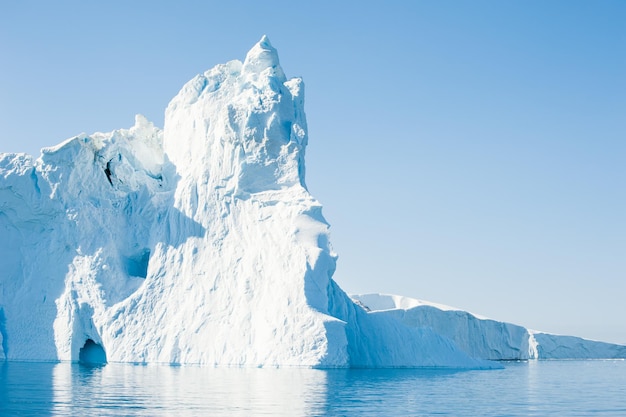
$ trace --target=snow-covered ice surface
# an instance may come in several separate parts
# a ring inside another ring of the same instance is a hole
[[[470,356],[493,360],[556,359],[571,359],[626,358],[626,346],[588,340],[576,337],[556,335],[530,330],[518,325],[493,320],[448,306],[396,295],[378,294],[367,294],[363,295],[352,295],[351,298],[371,315],[390,317],[408,326],[415,328],[428,328],[449,339]]]
[[[103,360],[124,362],[250,366],[371,367],[397,366],[492,367],[485,359],[511,359],[535,357],[625,357],[624,347],[532,332],[518,326],[483,319],[451,308],[399,297],[361,296],[356,304],[332,280],[337,258],[329,244],[328,224],[322,215],[321,206],[306,190],[304,158],[307,138],[302,79],[286,79],[275,50],[265,36],[250,51],[243,62],[231,60],[191,79],[167,107],[163,131],[139,115],[133,127],[108,133],[82,134],[45,150],[37,160],[27,154],[0,154],[0,360]]]

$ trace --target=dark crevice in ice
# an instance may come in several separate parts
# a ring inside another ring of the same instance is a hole
[[[111,167],[111,163],[112,159],[107,162],[106,167],[104,171],[109,182],[111,186],[113,185],[112,182],[112,177],[111,179],[112,174]]]

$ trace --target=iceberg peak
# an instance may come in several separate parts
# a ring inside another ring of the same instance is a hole
[[[201,178],[208,178],[212,185],[244,198],[249,194],[304,185],[304,153],[307,142],[306,123],[303,106],[303,85],[300,79],[287,80],[280,66],[277,52],[265,35],[248,53],[242,65],[239,61],[232,61],[225,65],[219,65],[193,78],[170,103],[166,111],[164,131],[164,151],[176,167],[177,173],[183,178],[189,177],[190,186],[195,187],[195,181]]]
[[[277,51],[271,44],[269,38],[265,35],[263,35],[259,42],[254,45],[247,54],[242,67],[242,73],[245,73],[253,75],[260,75],[269,69],[269,75],[277,77],[285,81],[285,75],[280,65]]]

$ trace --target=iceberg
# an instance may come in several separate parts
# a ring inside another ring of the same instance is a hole
[[[402,296],[382,294],[351,295],[352,300],[372,315],[389,317],[412,328],[430,328],[440,335],[452,340],[454,344],[470,356],[496,361],[507,360],[552,359],[613,359],[626,357],[626,346],[583,339],[578,337],[557,335],[531,330],[518,325],[494,320],[452,307]]]
[[[349,297],[333,279],[337,258],[329,242],[329,226],[323,216],[321,204],[309,194],[305,181],[305,151],[308,139],[304,105],[304,84],[300,78],[287,79],[272,44],[264,36],[248,53],[244,61],[233,60],[192,78],[168,105],[162,130],[138,114],[132,127],[107,133],[81,134],[42,151],[38,159],[26,154],[0,154],[0,360],[196,364],[214,366],[396,367],[436,367],[487,368],[497,366],[489,360],[574,357],[626,357],[626,347],[530,331],[522,327],[480,318],[469,313],[400,297],[377,295]]]

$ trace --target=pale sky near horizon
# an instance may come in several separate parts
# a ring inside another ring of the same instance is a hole
[[[70,1],[0,1],[0,152],[37,152],[77,134],[131,127],[138,112],[162,127],[166,104],[189,79],[219,63],[244,58],[248,49],[265,33],[277,49],[287,77],[302,76],[306,86],[305,108],[308,120],[307,183],[312,194],[322,202],[339,262],[335,278],[348,293],[378,292],[400,294],[459,307],[478,314],[540,330],[626,344],[626,44],[626,1],[470,1],[308,2],[280,1],[251,2]]]

